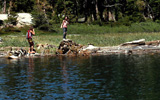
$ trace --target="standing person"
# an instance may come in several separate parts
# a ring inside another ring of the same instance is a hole
[[[67,25],[69,24],[69,20],[67,16],[66,16],[61,25],[61,28],[63,28],[63,40],[67,39],[66,38],[67,32]]]
[[[34,31],[33,27],[32,27],[28,30],[27,35],[26,37],[30,46],[28,53],[35,53],[34,47],[34,43],[32,39],[32,36],[35,35],[35,31]]]

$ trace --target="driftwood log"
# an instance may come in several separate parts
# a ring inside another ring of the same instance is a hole
[[[127,42],[120,45],[122,46],[134,46],[145,45],[145,39],[139,39],[141,40],[136,40],[129,42]]]
[[[155,40],[157,41],[151,41],[145,42],[145,46],[146,45],[158,46],[160,44],[160,40]]]
[[[160,40],[152,41],[145,41],[145,39],[139,39],[141,40],[136,40],[129,42],[124,43],[119,46],[138,46],[145,45],[154,46],[158,46],[160,44]]]

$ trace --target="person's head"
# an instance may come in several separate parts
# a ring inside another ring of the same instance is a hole
[[[65,16],[65,20],[68,20],[68,16]]]
[[[33,27],[31,25],[30,30],[32,30],[33,32]]]

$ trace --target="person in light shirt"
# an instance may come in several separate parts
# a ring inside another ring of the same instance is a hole
[[[67,32],[67,25],[69,24],[69,20],[67,16],[66,16],[61,25],[61,28],[63,28],[63,40],[67,39],[66,38]]]

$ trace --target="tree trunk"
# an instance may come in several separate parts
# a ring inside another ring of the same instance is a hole
[[[46,9],[45,8],[46,4],[45,3],[42,7],[45,18],[48,24],[49,24],[48,17],[47,19]]]
[[[97,16],[95,12],[94,11],[93,16],[94,21],[97,20]]]
[[[86,0],[84,2],[84,12],[85,18],[85,22],[87,22],[89,15],[88,17],[89,13],[88,6],[87,7],[88,1]]]
[[[64,11],[66,17],[66,3],[65,2],[67,1],[64,0]]]
[[[76,12],[76,22],[78,22],[78,2],[79,1],[75,0],[75,2],[76,6],[75,4],[76,9],[75,14]]]
[[[37,4],[39,4],[39,0],[37,0]]]
[[[115,6],[115,20],[118,21],[118,17],[119,13],[118,15],[118,10]]]
[[[92,20],[92,15],[91,15],[87,17],[87,23],[90,24],[91,24]]]
[[[6,12],[6,0],[4,0],[3,7],[4,5],[3,10],[3,14],[7,13]]]
[[[85,21],[83,22],[86,22],[88,17],[86,13],[85,15]]]
[[[99,12],[98,5],[98,0],[96,0],[96,6],[95,4],[96,8],[96,15],[98,20],[100,20]]]
[[[109,20],[109,8],[107,8],[107,15],[106,18],[108,22]]]
[[[9,4],[8,13],[9,15],[10,13],[12,8],[13,0],[11,0]]]
[[[113,11],[111,11],[112,20],[115,22],[116,22],[115,15]]]

